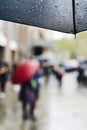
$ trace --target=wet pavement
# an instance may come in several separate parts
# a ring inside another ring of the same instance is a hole
[[[63,85],[62,88],[59,87],[57,82],[56,79],[51,76],[47,85],[42,85],[40,94],[40,98],[37,104],[36,114],[37,116],[37,121],[35,122],[28,120],[24,122],[22,120],[21,116],[22,114],[21,109],[21,105],[19,101],[18,100],[18,93],[16,92],[12,89],[12,86],[9,82],[7,85],[7,94],[6,98],[2,100],[1,98],[0,103],[0,130],[87,130],[87,88],[82,87],[80,88],[76,87],[76,90],[74,86],[74,91],[68,91],[68,93],[66,93],[66,89],[67,87]],[[70,90],[70,84],[72,84],[73,83],[68,84],[67,82],[67,84]],[[75,81],[70,81],[70,80],[68,81],[73,82]],[[64,91],[65,88],[65,93]]]

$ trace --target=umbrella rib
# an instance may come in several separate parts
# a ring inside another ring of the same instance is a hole
[[[74,32],[75,36],[77,31],[76,30],[76,22],[75,11],[76,13],[75,8],[75,0],[72,0],[72,6],[73,12],[72,10],[73,14],[73,24]]]

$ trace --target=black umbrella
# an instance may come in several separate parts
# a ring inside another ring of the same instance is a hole
[[[24,24],[40,27],[46,28],[49,29],[56,30],[62,32],[71,33],[75,34],[82,31],[87,30],[87,1],[85,0],[49,0],[0,0],[0,19],[14,22]]]

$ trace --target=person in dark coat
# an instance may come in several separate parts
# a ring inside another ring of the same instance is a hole
[[[36,118],[34,114],[34,111],[36,107],[36,98],[37,100],[36,93],[37,85],[36,80],[32,79],[30,80],[29,80],[21,84],[21,89],[19,95],[19,99],[22,103],[23,117],[24,120],[28,119],[30,117],[34,122],[36,119]],[[28,106],[28,110],[27,108]]]
[[[6,89],[6,84],[8,79],[9,73],[9,67],[7,63],[5,62],[4,61],[2,65],[0,65],[0,87],[1,95],[0,96],[4,98],[5,97]]]
[[[44,63],[43,63],[42,67],[43,71],[43,75],[45,78],[45,83],[47,84],[49,80],[50,74],[51,74],[49,64],[50,63],[46,62]]]
[[[55,66],[53,66],[52,71],[52,72],[56,78],[59,82],[59,87],[61,87],[63,74],[65,72],[61,72],[61,67]]]
[[[79,84],[79,85],[83,85],[84,77],[84,69],[81,67],[79,67],[78,70],[78,75],[77,80]]]

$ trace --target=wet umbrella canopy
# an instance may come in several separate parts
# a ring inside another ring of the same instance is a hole
[[[14,22],[24,24],[26,24],[39,27],[55,30],[62,32],[70,33],[74,33],[75,34],[82,31],[87,30],[87,0],[51,0],[0,0],[0,19]]]

